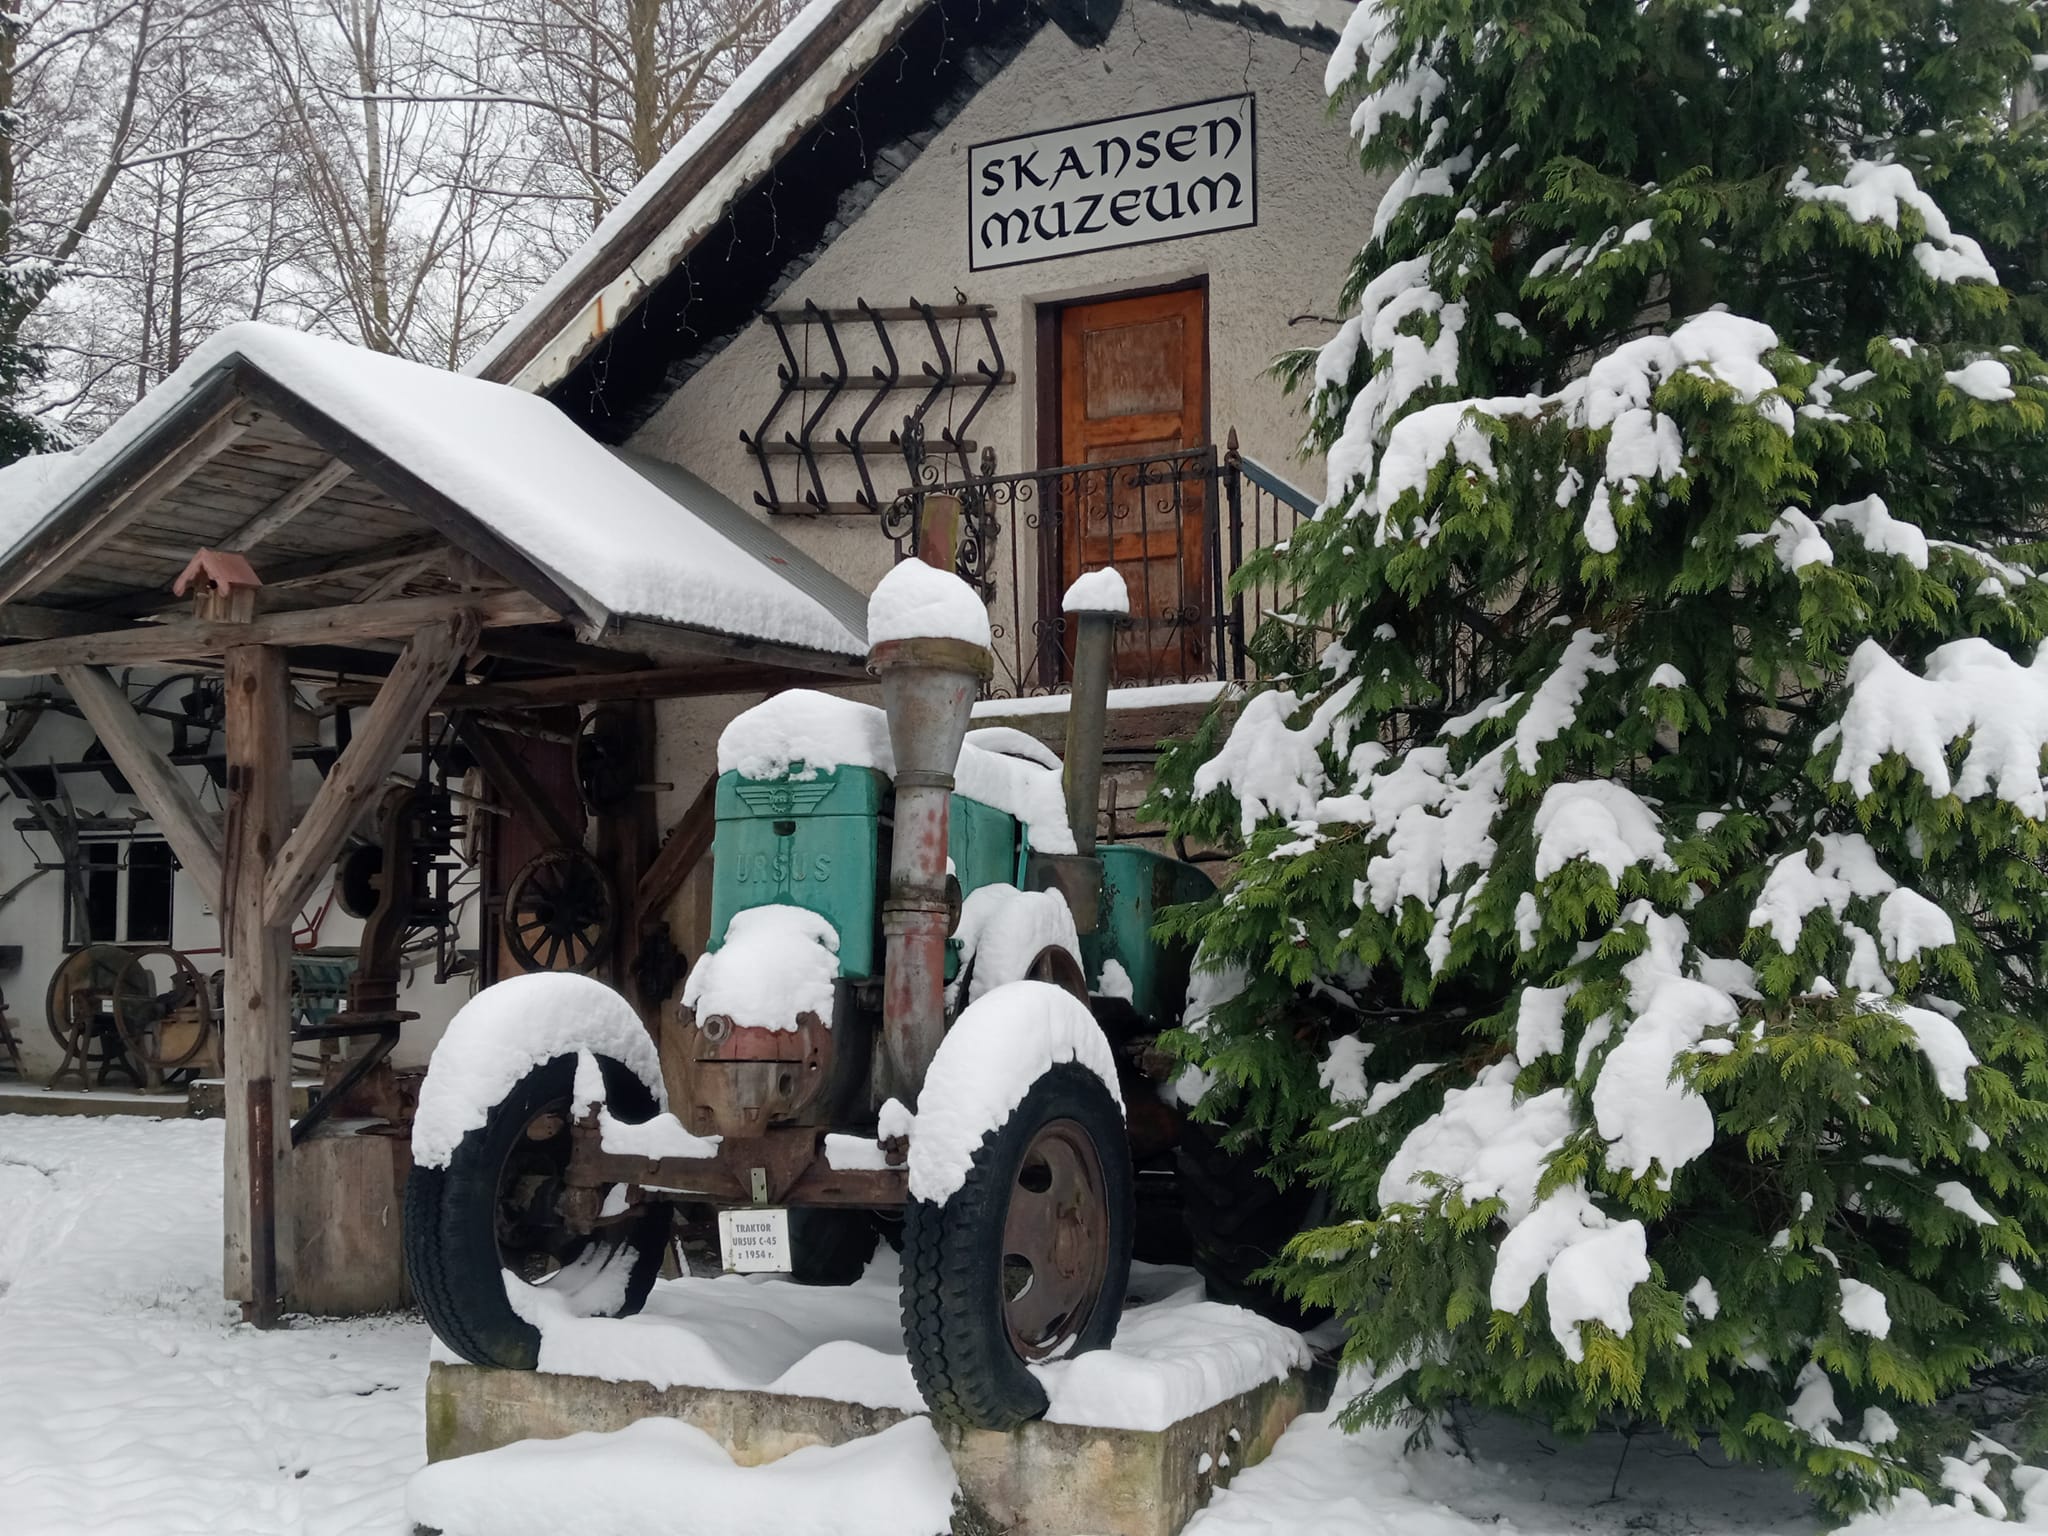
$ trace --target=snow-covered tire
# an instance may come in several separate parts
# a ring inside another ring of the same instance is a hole
[[[1269,1280],[1255,1278],[1298,1232],[1320,1223],[1328,1207],[1323,1192],[1304,1187],[1280,1187],[1264,1175],[1255,1157],[1223,1148],[1212,1127],[1191,1123],[1185,1125],[1176,1155],[1183,1213],[1194,1264],[1212,1300],[1238,1305],[1285,1326],[1303,1330],[1325,1319],[1327,1312],[1305,1307]]]
[[[442,1343],[475,1365],[530,1370],[537,1365],[540,1331],[515,1310],[506,1291],[506,1263],[499,1242],[501,1182],[528,1129],[543,1116],[556,1112],[567,1126],[578,1058],[564,1053],[530,1070],[489,1110],[484,1124],[465,1133],[444,1167],[417,1167],[408,1178],[404,1213],[403,1246],[409,1281],[425,1317]],[[640,1311],[659,1273],[671,1230],[672,1207],[655,1200],[598,1249],[586,1251],[581,1260],[625,1266],[623,1300],[605,1314],[622,1317]],[[610,1112],[624,1123],[643,1121],[657,1112],[655,1098],[635,1073],[612,1058],[598,1057]]]
[[[1062,1326],[1057,1344],[1032,1358],[1058,1358],[1107,1347],[1115,1336],[1129,1278],[1134,1220],[1133,1174],[1121,1108],[1094,1070],[1075,1062],[1062,1062],[1042,1073],[1004,1123],[984,1136],[961,1186],[942,1204],[912,1198],[904,1217],[902,1299],[905,1339],[913,1375],[934,1417],[972,1427],[1008,1430],[1045,1413],[1048,1397],[1013,1338],[1006,1311],[1006,1228],[1013,1191],[1027,1175],[1026,1160],[1048,1132],[1085,1137],[1099,1168],[1101,1207],[1105,1220],[1100,1282],[1078,1323]]]

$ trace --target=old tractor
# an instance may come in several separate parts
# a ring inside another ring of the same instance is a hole
[[[641,1308],[664,1261],[675,1207],[717,1210],[726,1269],[787,1271],[803,1282],[853,1281],[883,1235],[901,1248],[905,1344],[920,1391],[943,1418],[1007,1429],[1045,1411],[1046,1394],[1029,1366],[1109,1344],[1125,1300],[1142,1172],[1171,1187],[1180,1117],[1161,1090],[1174,1068],[1152,1042],[1181,1018],[1189,956],[1152,937],[1158,912],[1213,890],[1199,869],[1148,848],[1095,842],[1114,612],[1080,613],[1064,764],[1021,732],[969,732],[972,702],[990,667],[987,649],[957,638],[887,639],[870,651],[885,708],[809,693],[782,694],[737,719],[722,738],[713,861],[715,942],[657,1026],[658,1054],[624,999],[586,976],[525,975],[481,992],[449,1029],[423,1084],[404,1239],[413,1288],[440,1339],[468,1361],[532,1369],[549,1314],[625,1315]]]

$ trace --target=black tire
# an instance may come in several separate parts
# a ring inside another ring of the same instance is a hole
[[[1040,1358],[1065,1357],[1109,1346],[1118,1326],[1129,1278],[1134,1222],[1133,1176],[1122,1113],[1103,1083],[1084,1066],[1065,1062],[1040,1077],[1002,1126],[986,1134],[962,1186],[942,1206],[913,1199],[906,1206],[903,1237],[903,1322],[909,1360],[922,1396],[936,1418],[968,1426],[1006,1431],[1045,1413],[1047,1396],[1013,1341],[1006,1321],[1004,1231],[1013,1187],[1019,1181],[1026,1155],[1042,1131],[1065,1121],[1083,1131],[1098,1161],[1107,1223],[1106,1258],[1100,1286],[1071,1337]]]
[[[498,1236],[501,1175],[530,1122],[550,1110],[568,1114],[577,1058],[563,1054],[530,1071],[489,1113],[484,1125],[466,1134],[444,1168],[415,1168],[407,1181],[403,1242],[408,1276],[416,1298],[435,1334],[451,1349],[473,1364],[506,1369],[533,1369],[538,1362],[539,1330],[517,1314],[506,1294],[504,1273],[508,1266]],[[625,1316],[640,1311],[659,1273],[671,1230],[672,1212],[668,1204],[651,1200],[633,1222],[612,1230],[622,1233],[596,1252],[587,1246],[582,1256],[603,1259],[631,1250],[622,1305],[608,1315]],[[599,1057],[609,1108],[619,1120],[637,1123],[657,1111],[653,1095],[630,1070],[612,1059]]]
[[[1213,1127],[1190,1122],[1184,1127],[1177,1155],[1183,1210],[1195,1269],[1202,1276],[1211,1299],[1231,1303],[1298,1330],[1311,1327],[1329,1317],[1327,1310],[1307,1308],[1269,1280],[1254,1277],[1278,1257],[1291,1237],[1321,1221],[1328,1205],[1320,1190],[1278,1186],[1262,1172],[1257,1157],[1223,1148]]]
[[[871,1213],[860,1209],[791,1208],[789,1215],[793,1269],[792,1278],[801,1285],[844,1286],[859,1280],[878,1245],[880,1234]]]

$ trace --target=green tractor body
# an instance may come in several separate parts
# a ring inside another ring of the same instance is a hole
[[[887,872],[892,791],[887,777],[873,769],[850,766],[815,773],[796,763],[783,776],[762,780],[727,771],[717,784],[710,951],[716,952],[735,913],[774,904],[801,907],[828,920],[838,935],[840,976],[851,983],[878,979],[882,973],[881,910]],[[1180,1017],[1188,978],[1188,954],[1160,943],[1151,932],[1165,907],[1207,896],[1214,886],[1198,868],[1135,844],[1105,844],[1096,849],[1102,873],[1098,923],[1080,934],[1084,973],[1090,992],[1127,1002],[1138,1020],[1151,1029],[1170,1028]],[[950,799],[947,852],[962,900],[985,886],[1043,887],[1026,827],[1009,813],[955,792]],[[1113,961],[1130,987],[1103,984],[1105,966]],[[946,970],[949,982],[957,974],[958,945],[951,945]]]

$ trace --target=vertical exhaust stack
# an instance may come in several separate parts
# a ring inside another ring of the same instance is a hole
[[[1112,567],[1081,575],[1068,589],[1062,601],[1063,612],[1074,626],[1073,670],[1064,759],[1064,783],[1067,814],[1078,857],[1091,857],[1095,852],[1114,629],[1129,615],[1128,592],[1120,573]]]
[[[869,605],[869,668],[880,678],[894,761],[894,833],[882,922],[885,940],[883,1035],[875,1095],[912,1104],[945,1029],[944,971],[946,942],[951,920],[947,893],[948,825],[955,770],[977,692],[993,671],[987,613],[979,596],[954,574],[914,559],[898,565],[876,588]]]

